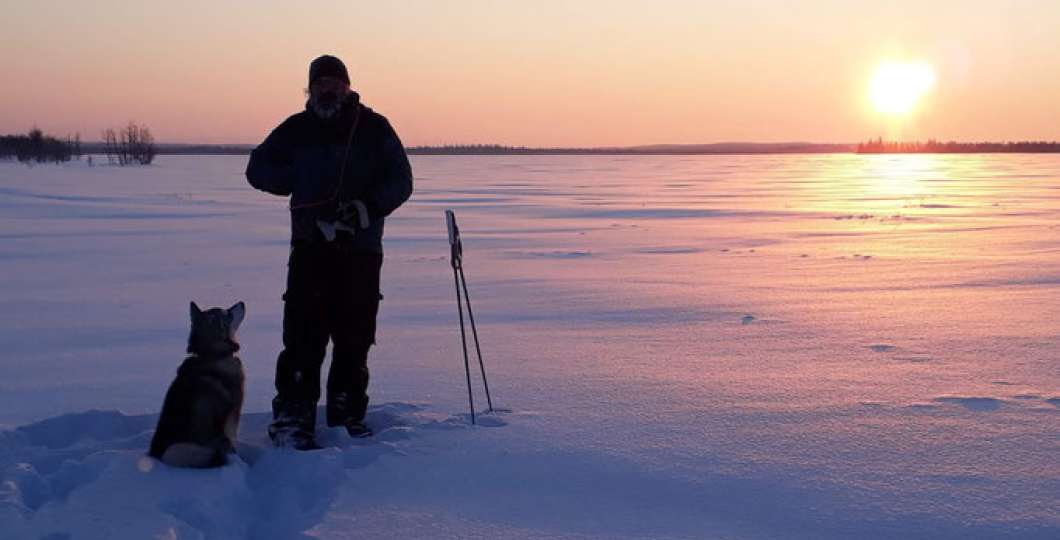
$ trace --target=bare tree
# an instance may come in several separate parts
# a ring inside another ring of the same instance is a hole
[[[153,137],[149,129],[145,126],[138,126],[131,121],[127,128],[128,138],[133,141],[130,145],[130,152],[133,160],[138,163],[144,165],[152,163],[156,153],[156,149]]]
[[[112,129],[108,128],[103,133],[104,145],[109,164],[114,164],[116,159],[121,166],[125,164],[122,160],[123,157],[119,146],[116,132]]]
[[[106,154],[111,163],[117,162],[121,166],[135,164],[146,165],[152,162],[157,152],[152,134],[146,126],[140,126],[133,122],[129,122],[127,126],[116,132],[112,129],[108,129],[103,133]]]

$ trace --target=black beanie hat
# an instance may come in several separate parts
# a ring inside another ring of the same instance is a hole
[[[351,84],[346,67],[341,60],[336,57],[329,55],[324,55],[317,58],[311,62],[309,70],[309,85],[311,86],[314,80],[321,77],[328,76],[343,80],[347,85]]]

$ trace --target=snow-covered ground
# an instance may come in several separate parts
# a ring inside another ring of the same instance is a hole
[[[298,453],[267,448],[265,430],[280,324],[288,229],[285,201],[252,191],[243,178],[244,157],[163,157],[146,168],[0,165],[0,538],[724,538],[1060,538],[1060,157],[1012,156],[416,157],[416,195],[388,221],[379,345],[371,355],[374,439],[355,442],[322,427],[323,452]],[[168,383],[184,354],[189,300],[211,307],[246,301],[249,311],[241,332],[248,393],[240,436],[243,459],[216,471],[173,470],[143,457]],[[470,425],[443,211],[455,208],[465,239],[465,263],[495,405],[504,410]]]

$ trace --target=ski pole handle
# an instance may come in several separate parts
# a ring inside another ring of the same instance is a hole
[[[458,268],[462,266],[462,244],[454,212],[448,209],[445,212],[448,235],[448,239],[451,252],[451,264],[454,269]]]

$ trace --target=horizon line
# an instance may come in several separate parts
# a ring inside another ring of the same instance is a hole
[[[527,150],[620,150],[689,147],[746,146],[856,146],[860,144],[873,143],[881,139],[885,143],[918,144],[936,143],[941,144],[1020,144],[1035,143],[1060,144],[1060,139],[959,140],[955,139],[943,139],[931,137],[924,139],[887,139],[879,137],[874,137],[857,141],[807,141],[803,140],[775,141],[732,140],[728,141],[685,143],[649,143],[622,145],[590,145],[544,146],[497,143],[445,143],[405,145],[405,149],[448,148],[497,148]],[[231,142],[187,142],[155,141],[157,146],[208,147],[256,147],[261,143]],[[82,144],[104,144],[102,140],[83,141]]]

